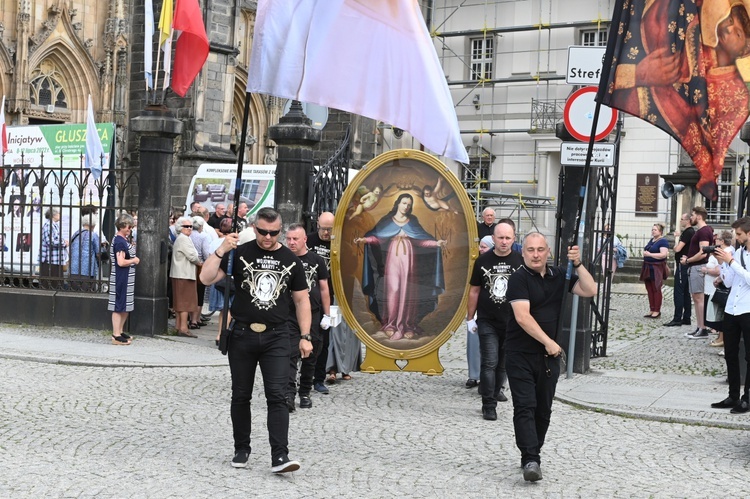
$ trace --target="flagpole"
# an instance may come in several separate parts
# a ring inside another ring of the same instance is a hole
[[[167,67],[169,68],[165,68],[165,76],[163,84],[161,99],[160,104],[164,104],[167,85],[167,82],[171,79],[166,77],[171,75],[171,68]],[[171,49],[171,44],[173,40],[173,34],[174,30],[173,27],[170,31],[169,38],[168,37],[169,42],[170,51]],[[174,18],[172,24],[172,26],[174,22]],[[172,62],[170,58],[170,63]],[[175,11],[176,13],[176,8]]]
[[[162,48],[161,43],[157,52],[157,57],[155,74],[154,78],[153,97],[153,104],[156,104],[156,97],[158,90],[158,81],[159,65],[161,56]],[[147,102],[148,104],[148,99]]]
[[[603,61],[600,80],[595,101],[595,107],[583,173],[582,184],[580,188],[574,230],[567,244],[571,246],[577,244],[580,252],[583,243],[585,220],[583,216],[585,212],[584,208],[587,196],[588,180],[590,175],[593,150],[596,139],[596,132],[601,107],[611,70],[617,36],[623,8],[623,0],[616,0],[613,15],[608,34],[608,42]],[[568,358],[566,368],[566,378],[572,378],[575,352],[577,321],[577,313],[579,297],[575,294],[572,299],[572,304],[568,351]],[[567,292],[564,292],[558,322],[558,334],[562,331],[565,310],[567,305]],[[566,272],[566,280],[564,290],[568,290],[573,271],[573,262],[568,260]],[[567,245],[559,250],[566,251]]]
[[[242,173],[247,132],[249,120],[250,100],[251,102],[250,94],[246,92],[246,96],[240,141],[236,176],[235,181],[235,190],[233,199],[232,228],[232,232],[236,234],[238,227],[238,212],[241,189]],[[229,253],[227,269],[224,287],[224,304],[221,313],[220,323],[223,324],[221,334],[223,337],[228,329],[227,318],[229,303],[230,279],[232,279],[234,254],[235,250],[233,248]],[[226,344],[225,340],[219,344]]]

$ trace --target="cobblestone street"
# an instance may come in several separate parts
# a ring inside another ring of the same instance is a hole
[[[513,435],[511,403],[500,404],[498,422],[483,421],[477,391],[463,388],[466,377],[464,329],[459,331],[440,351],[446,374],[433,378],[411,373],[353,374],[353,380],[332,385],[330,395],[314,395],[314,407],[291,414],[290,455],[302,462],[302,470],[289,476],[272,476],[262,390],[256,390],[251,468],[235,470],[228,465],[233,453],[229,415],[229,372],[227,367],[98,367],[0,358],[0,497],[508,497],[701,497],[738,496],[746,488],[750,455],[750,439],[745,431],[643,420],[603,414],[556,402],[547,442],[542,451],[543,480],[534,484],[523,482]],[[592,369],[603,370],[614,364],[620,369],[722,376],[723,361],[704,342],[686,341],[680,329],[653,331],[639,319],[629,319],[645,297],[618,295],[612,318],[618,331],[612,335],[609,358],[592,360]],[[209,341],[193,344],[154,338],[137,338],[134,347],[155,342],[165,349],[211,349]],[[96,344],[107,340],[98,332],[72,334]]]

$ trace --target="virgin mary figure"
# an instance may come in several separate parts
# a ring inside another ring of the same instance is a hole
[[[412,213],[414,198],[406,192],[397,198],[391,211],[386,215],[362,238],[355,239],[355,243],[365,242],[362,281],[362,291],[368,298],[369,308],[381,325],[381,329],[391,340],[410,339],[422,333],[419,322],[437,307],[438,297],[445,289],[442,259],[442,250],[446,242],[442,240],[437,240],[423,229],[418,220]]]

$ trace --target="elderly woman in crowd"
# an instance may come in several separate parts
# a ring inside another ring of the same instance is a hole
[[[212,312],[222,311],[224,304],[224,290],[225,280],[222,280],[209,287],[209,311]],[[219,229],[217,230],[218,238],[211,242],[209,254],[215,252],[221,246],[224,237],[232,231],[232,219],[228,218],[223,218],[219,223]],[[220,314],[218,332],[216,338],[216,344],[218,347],[221,331],[223,328],[222,316]],[[229,279],[230,285],[230,296],[229,294],[230,306],[233,299],[233,279]],[[231,320],[230,314],[228,310],[227,315],[229,320]]]
[[[198,337],[189,331],[188,315],[197,308],[197,296],[196,279],[198,267],[202,263],[195,247],[189,236],[193,229],[193,219],[184,216],[177,219],[175,226],[179,230],[173,246],[170,274],[172,284],[173,304],[176,315],[176,326],[178,336],[193,337]]]
[[[200,267],[211,254],[210,246],[211,238],[204,230],[207,224],[202,216],[192,216],[193,228],[190,238],[197,252],[201,262]],[[190,320],[189,329],[195,329],[208,324],[201,320],[201,312],[204,304],[205,286],[199,279],[196,279],[197,297],[197,306],[195,310],[190,313]]]
[[[640,280],[644,281],[647,291],[650,309],[650,312],[643,317],[656,319],[661,316],[661,308],[663,295],[661,290],[663,282],[668,276],[668,267],[666,261],[669,249],[669,242],[663,237],[664,225],[659,223],[653,225],[651,232],[652,238],[646,245],[643,252],[643,262]]]
[[[136,255],[135,247],[129,241],[130,235],[134,222],[132,215],[125,213],[119,216],[115,224],[117,232],[110,246],[110,254],[111,268],[109,282],[109,297],[108,310],[112,311],[112,320],[113,328],[112,343],[116,345],[131,345],[131,337],[122,330],[129,314],[134,309],[134,292],[135,266],[139,264],[140,260]]]
[[[704,287],[704,300],[705,320],[706,326],[716,333],[718,333],[718,338],[711,342],[709,346],[718,347],[723,347],[724,343],[722,322],[723,322],[725,303],[714,302],[713,298],[716,293],[718,287],[724,287],[720,277],[721,267],[715,255],[712,252],[709,256],[707,264],[700,268],[699,272],[705,276]],[[715,244],[720,247],[724,251],[734,255],[734,248],[732,245],[733,235],[731,230],[725,230],[715,237]]]
[[[61,234],[59,222],[60,220],[60,211],[56,208],[51,208],[44,213],[46,220],[43,225],[39,259],[40,265],[40,284],[43,289],[58,289],[62,287],[63,279],[63,269],[68,257],[67,253],[68,241],[63,239]]]
[[[99,236],[94,230],[96,226],[96,221],[93,214],[87,214],[82,217],[81,222],[81,228],[72,237],[70,243],[70,268],[72,289],[76,291],[88,291],[92,290],[94,281],[98,278],[99,272],[99,261],[101,249]]]

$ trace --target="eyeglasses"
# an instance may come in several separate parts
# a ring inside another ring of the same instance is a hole
[[[192,229],[194,228],[190,225],[183,225],[182,228],[185,229]]]
[[[275,237],[279,235],[280,231],[281,230],[268,230],[262,229],[256,226],[255,228],[261,236],[265,236],[270,235],[271,237]]]
[[[326,232],[331,232],[333,228],[331,227],[319,227],[319,231]]]

